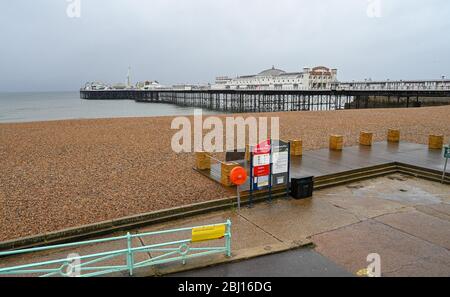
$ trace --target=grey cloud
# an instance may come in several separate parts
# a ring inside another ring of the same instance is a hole
[[[19,90],[77,90],[85,81],[100,80],[111,82],[124,81],[128,65],[132,67],[134,80],[156,79],[165,84],[212,82],[217,75],[251,74],[273,65],[289,71],[300,70],[303,66],[326,65],[339,68],[339,79],[346,80],[367,78],[386,79],[436,78],[450,74],[450,40],[447,36],[450,29],[450,2],[446,0],[381,0],[382,18],[369,18],[366,13],[369,0],[309,0],[271,0],[82,0],[81,19],[71,19],[66,16],[67,1],[63,0],[15,0],[0,2],[0,91]]]

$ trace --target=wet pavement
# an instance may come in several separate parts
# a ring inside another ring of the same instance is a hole
[[[382,276],[450,276],[450,186],[440,184],[398,174],[352,184],[338,188],[325,190],[321,193],[329,197],[328,201],[341,208],[351,212],[360,217],[361,221],[341,228],[314,235],[310,238],[316,245],[316,251],[352,272],[357,272],[367,266],[366,258],[369,253],[376,253],[380,255]]]
[[[308,248],[304,248],[295,250],[269,255],[233,263],[224,264],[216,266],[168,275],[176,277],[246,277],[250,276],[255,277],[350,277],[354,275],[313,250]]]

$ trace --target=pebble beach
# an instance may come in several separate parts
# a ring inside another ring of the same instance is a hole
[[[75,120],[0,124],[0,241],[38,234],[187,204],[226,197],[234,194],[234,189],[227,189],[195,172],[193,168],[195,161],[193,153],[174,153],[171,148],[171,138],[176,131],[170,129],[173,116],[164,117]],[[429,134],[443,134],[448,144],[450,133],[450,106],[404,109],[373,109],[314,112],[293,112],[250,114],[240,114],[236,116],[251,116],[280,117],[280,136],[284,139],[302,139],[304,149],[309,150],[327,147],[329,134],[343,134],[345,146],[356,144],[361,130],[374,132],[374,141],[385,140],[387,128],[401,129],[401,140],[406,141],[427,144]]]

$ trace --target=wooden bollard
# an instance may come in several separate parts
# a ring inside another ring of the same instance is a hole
[[[387,141],[389,142],[393,142],[398,143],[400,140],[400,130],[394,129],[388,129],[387,137]]]
[[[222,185],[227,186],[231,186],[233,185],[230,180],[230,174],[232,169],[238,166],[239,166],[239,164],[235,162],[230,162],[226,163],[221,163],[221,181]]]
[[[343,136],[341,135],[331,135],[330,137],[329,144],[329,148],[332,150],[342,150],[343,146]]]
[[[248,162],[250,162],[250,145],[248,144],[246,144],[245,149],[245,160]]]
[[[302,156],[302,140],[297,139],[295,140],[291,140],[289,141],[290,145],[290,154],[293,156]]]
[[[370,146],[372,145],[373,133],[364,131],[362,131],[360,132],[359,143],[362,145],[366,146]]]
[[[211,167],[211,160],[209,154],[205,152],[196,152],[196,168],[200,170],[204,170],[212,168]]]
[[[429,134],[429,149],[442,149],[443,145],[443,141],[444,137],[443,135],[435,135],[431,134],[430,136]]]

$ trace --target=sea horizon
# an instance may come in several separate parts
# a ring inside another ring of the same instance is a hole
[[[89,100],[81,99],[78,91],[21,91],[19,92],[0,92],[0,123],[20,123],[59,120],[93,119],[110,118],[141,117],[173,116],[180,115],[192,115],[195,108],[189,107],[182,107],[164,103],[152,104],[135,102],[134,100]],[[216,112],[208,111],[203,111],[208,114],[213,114]]]

